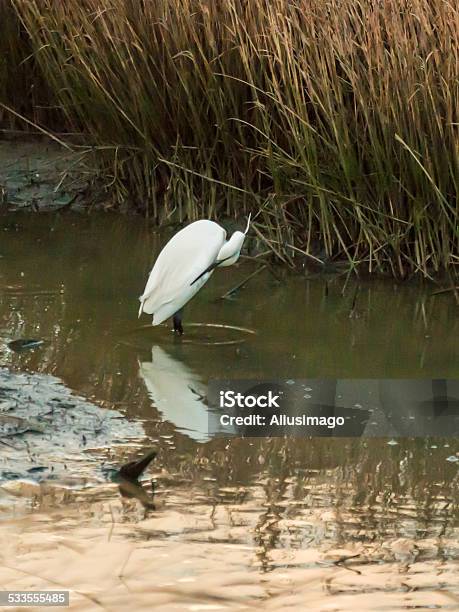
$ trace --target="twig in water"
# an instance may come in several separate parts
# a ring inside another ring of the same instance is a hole
[[[438,290],[437,290],[431,293],[432,296],[443,294],[451,292],[454,292],[455,295],[457,295],[457,291],[459,291],[459,286],[453,286],[451,287]]]
[[[226,299],[243,286],[251,279],[258,274],[258,273],[267,268],[267,264],[264,264],[248,276],[234,287],[229,290],[219,298],[222,299]]]

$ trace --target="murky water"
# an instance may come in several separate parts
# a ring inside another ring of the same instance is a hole
[[[5,512],[27,513],[14,524],[21,536],[7,551],[16,561],[3,569],[3,579],[16,587],[45,584],[67,562],[74,568],[61,573],[60,582],[86,593],[77,597],[76,607],[91,609],[93,593],[108,606],[123,606],[128,592],[135,591],[137,609],[244,609],[261,601],[272,609],[300,609],[307,595],[311,609],[405,609],[423,606],[457,609],[459,604],[457,535],[459,531],[457,440],[453,438],[399,439],[388,445],[388,439],[207,439],[207,408],[202,399],[209,378],[459,378],[458,311],[452,295],[431,296],[436,286],[383,281],[347,282],[345,276],[308,279],[265,269],[229,299],[218,299],[259,267],[253,260],[218,272],[185,310],[185,336],[179,341],[167,328],[142,328],[150,319],[137,320],[138,298],[156,253],[166,238],[154,233],[139,219],[100,214],[81,216],[66,212],[59,215],[0,215],[0,367],[55,375],[72,390],[102,407],[114,409],[142,425],[147,439],[138,443],[158,446],[159,454],[152,469],[156,482],[157,511],[145,509],[139,501],[119,497],[117,485],[95,481],[85,490],[62,482],[8,482],[3,487]],[[40,338],[46,342],[34,351],[12,352],[6,343],[17,338]],[[108,463],[117,464],[136,449],[117,445],[104,450]],[[82,559],[90,555],[95,569],[108,555],[114,560],[88,578]],[[242,330],[194,325],[205,323],[228,324]],[[39,550],[46,570],[40,567]]]

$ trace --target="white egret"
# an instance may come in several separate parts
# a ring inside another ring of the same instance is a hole
[[[159,254],[151,271],[144,291],[140,298],[139,318],[142,312],[153,315],[152,325],[157,325],[173,316],[174,331],[181,335],[183,331],[182,324],[182,308],[199,290],[207,281],[216,267],[232,265],[238,260],[242,246],[250,224],[250,214],[245,232],[237,231],[233,233],[230,239],[226,241],[226,231],[218,224],[209,220],[199,220],[188,225],[171,238]]]

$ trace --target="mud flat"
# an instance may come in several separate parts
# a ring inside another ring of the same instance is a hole
[[[91,157],[90,149],[86,149],[83,153],[78,149],[74,151],[65,148],[56,143],[39,139],[15,139],[0,141],[0,209],[19,211],[55,211],[70,207],[77,209],[88,205],[94,194],[90,192],[96,170],[89,161]]]
[[[143,429],[139,423],[127,420],[119,411],[104,409],[72,393],[58,378],[44,374],[17,373],[1,367],[0,372],[0,483],[8,480],[25,478],[36,480],[70,478],[101,478],[104,472],[103,463],[109,449],[143,438]]]

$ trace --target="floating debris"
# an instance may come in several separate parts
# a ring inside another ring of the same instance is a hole
[[[19,352],[36,348],[44,344],[44,340],[32,339],[18,339],[8,343],[8,347],[15,352]]]

